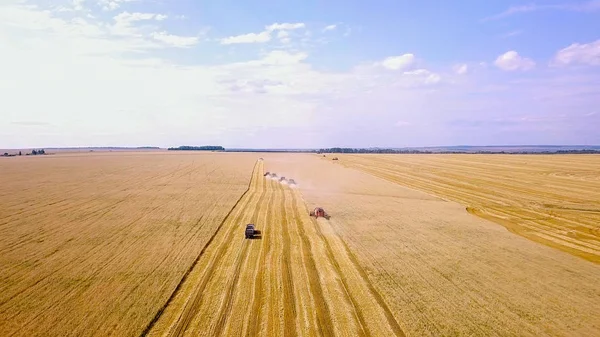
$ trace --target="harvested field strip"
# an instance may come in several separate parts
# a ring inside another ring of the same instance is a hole
[[[600,156],[481,156],[475,155],[407,156],[360,156],[343,156],[342,165],[352,167],[398,184],[425,191],[464,204],[469,212],[500,224],[513,232],[529,239],[564,251],[596,263],[600,263],[600,178]]]
[[[262,176],[263,162],[259,160],[248,192],[234,208],[181,287],[147,335],[201,336],[259,335],[266,336],[358,336],[403,335],[387,306],[376,291],[339,236],[335,233],[327,220],[310,218],[299,191]],[[243,239],[243,232],[246,223],[254,223],[261,232],[261,236],[252,240]]]

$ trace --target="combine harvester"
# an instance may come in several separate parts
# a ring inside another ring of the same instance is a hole
[[[330,219],[330,216],[326,213],[324,209],[320,207],[316,207],[316,208],[308,214],[312,217],[313,217],[317,218],[322,217],[328,220]]]
[[[254,224],[247,224],[245,230],[245,237],[246,239],[250,239],[259,238],[261,233],[260,232],[260,231],[256,229]]]

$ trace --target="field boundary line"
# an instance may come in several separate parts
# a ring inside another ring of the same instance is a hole
[[[250,190],[253,178],[258,165],[258,160],[254,165],[247,188],[237,200],[220,223],[212,235],[183,276],[163,306],[158,311],[153,318],[144,329],[140,335],[140,337],[146,337],[150,331],[159,319],[164,311],[180,291],[182,286],[187,279],[192,270],[193,270],[204,253],[221,229],[230,216],[233,211]]]

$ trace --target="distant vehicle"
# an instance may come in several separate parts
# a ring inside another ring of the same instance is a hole
[[[326,213],[324,209],[320,207],[316,207],[316,208],[308,214],[312,217],[313,217],[317,218],[322,217],[329,220],[330,218],[330,216]]]
[[[331,159],[337,161],[338,159],[339,158],[335,157]]]
[[[261,161],[264,160],[262,157],[258,159]]]
[[[255,235],[259,233],[256,229],[254,224],[247,224],[246,226],[245,233],[245,237],[246,239],[250,239],[254,238]]]

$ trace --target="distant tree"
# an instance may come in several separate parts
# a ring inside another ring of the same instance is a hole
[[[18,155],[21,156],[22,156],[22,152],[20,150]]]
[[[181,146],[176,148],[174,147],[168,148],[169,151],[224,151],[225,149],[221,146]]]
[[[36,150],[34,150],[36,149],[32,150],[32,155],[37,155],[38,154]]]
[[[8,153],[4,153],[4,156],[8,156],[9,154]]]
[[[42,149],[38,151],[38,155],[39,154],[45,155],[45,151],[46,150]]]

